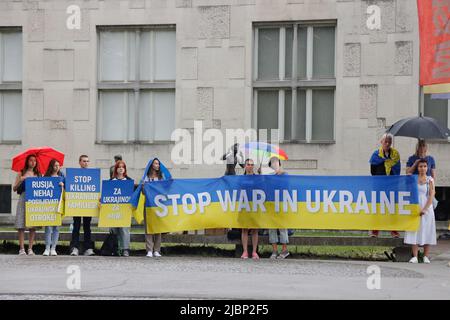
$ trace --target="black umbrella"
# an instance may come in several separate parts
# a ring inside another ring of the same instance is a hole
[[[420,116],[421,117],[412,117],[403,119],[398,121],[391,126],[386,132],[391,134],[395,136],[400,136],[411,137],[421,139],[448,139],[450,136],[450,130],[440,124],[433,118]]]

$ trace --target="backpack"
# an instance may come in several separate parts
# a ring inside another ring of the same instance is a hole
[[[103,256],[118,256],[118,239],[117,235],[111,232],[107,235],[107,236],[103,243],[100,251],[100,255]]]
[[[236,240],[241,238],[241,229],[232,229],[227,232],[227,239],[230,240]]]

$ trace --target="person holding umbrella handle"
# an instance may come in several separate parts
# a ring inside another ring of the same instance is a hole
[[[433,157],[427,154],[428,148],[427,143],[423,140],[420,139],[416,146],[416,153],[409,157],[406,167],[406,174],[414,174],[419,175],[418,169],[418,165],[421,160],[426,160],[428,165],[427,166],[427,171],[426,175],[432,177],[436,181],[435,168],[435,161]]]

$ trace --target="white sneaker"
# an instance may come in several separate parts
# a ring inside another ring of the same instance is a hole
[[[57,253],[55,249],[51,249],[50,254],[52,256],[57,256]]]
[[[156,251],[153,253],[154,257],[161,257],[161,254],[157,251]]]
[[[431,263],[430,259],[426,256],[424,256],[423,259],[423,263],[430,264]]]
[[[150,251],[149,251],[146,256],[147,257],[153,257],[153,253]]]
[[[84,253],[85,256],[92,256],[96,254],[94,252],[93,249],[87,249]]]
[[[418,263],[418,258],[416,257],[412,257],[409,261],[409,263]]]
[[[43,252],[43,256],[49,256],[50,254],[50,250],[49,249],[45,249],[44,254]]]
[[[79,254],[79,250],[77,248],[73,248],[70,255],[73,256],[78,256]]]
[[[20,249],[19,251],[19,255],[26,255],[26,253],[25,249]]]
[[[28,249],[28,252],[27,252],[29,256],[34,256],[35,255],[32,249]]]

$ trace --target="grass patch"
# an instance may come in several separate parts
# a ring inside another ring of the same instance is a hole
[[[376,247],[360,246],[356,247],[346,246],[287,246],[292,258],[302,259],[333,259],[356,260],[387,261],[384,251],[390,252],[392,248],[386,247]],[[162,254],[172,256],[181,256],[185,255],[189,256],[212,257],[235,257],[235,245],[231,244],[212,245],[163,243]],[[18,241],[5,241],[0,244],[0,253],[5,254],[17,254],[19,249]],[[144,243],[130,243],[131,256],[142,256],[146,255]],[[69,247],[70,243],[66,241],[59,241],[57,249],[58,253],[62,255],[69,255]],[[258,250],[261,257],[265,258],[270,256],[273,248],[269,245],[260,245]],[[33,247],[35,253],[41,255],[44,250],[46,245],[41,241],[37,241]],[[101,246],[101,242],[96,242],[95,249],[98,254]],[[278,249],[281,250],[281,245]]]

